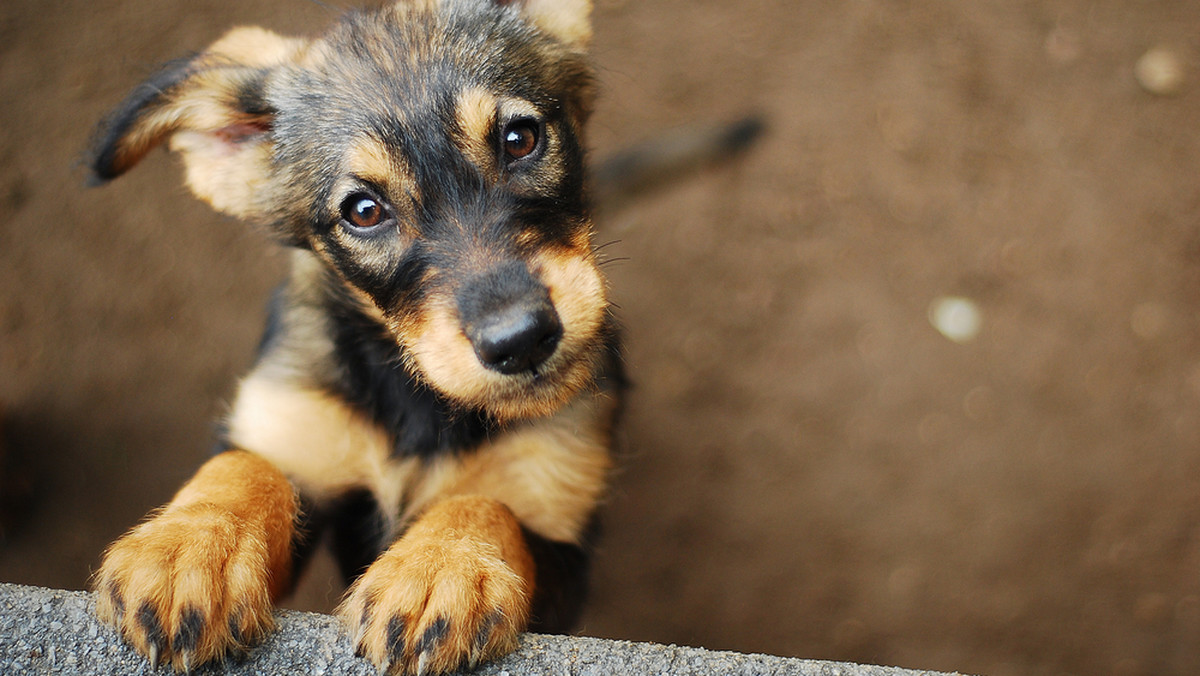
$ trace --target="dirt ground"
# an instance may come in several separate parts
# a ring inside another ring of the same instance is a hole
[[[762,113],[770,132],[753,152],[610,215],[600,234],[626,262],[607,268],[628,332],[633,391],[623,437],[624,461],[607,509],[607,535],[596,562],[594,599],[581,630],[591,635],[985,674],[1191,674],[1200,672],[1200,9],[1195,1],[837,1],[597,0],[595,57],[604,91],[590,141],[598,156],[677,126]],[[0,396],[7,413],[5,489],[11,497],[28,485],[33,500],[0,545],[0,580],[80,589],[106,543],[170,495],[207,454],[213,421],[254,353],[264,302],[283,264],[261,235],[211,212],[184,192],[175,162],[161,152],[109,188],[86,189],[76,163],[95,121],[158,63],[203,46],[232,24],[256,23],[287,33],[315,33],[333,11],[306,0],[231,3],[215,1],[7,0],[0,9]],[[952,342],[933,326],[930,307],[945,296],[966,298],[982,320],[976,334]],[[1156,48],[1181,69],[1182,80],[1139,85],[1138,59]],[[293,604],[327,609],[340,591],[317,570]]]

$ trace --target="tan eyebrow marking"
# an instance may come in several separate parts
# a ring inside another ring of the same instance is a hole
[[[356,140],[350,147],[346,155],[346,168],[349,173],[382,186],[390,186],[396,182],[400,169],[399,164],[382,142],[370,137],[365,137]]]
[[[498,100],[496,96],[481,87],[473,87],[463,91],[458,99],[456,107],[456,116],[460,132],[459,145],[464,154],[480,171],[484,176],[494,177],[496,170],[496,159],[492,141],[497,118]]]

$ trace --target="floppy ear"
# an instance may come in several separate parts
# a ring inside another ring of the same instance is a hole
[[[507,4],[519,6],[523,14],[535,25],[571,46],[582,49],[588,45],[592,36],[591,19],[592,0],[496,0],[498,4]]]
[[[239,217],[255,215],[270,171],[271,131],[274,115],[264,96],[264,86],[271,69],[297,57],[306,44],[305,40],[285,38],[260,28],[236,28],[198,55],[171,63],[136,89],[101,125],[94,143],[90,165],[93,182],[102,183],[124,174],[155,147],[165,142],[184,159],[188,185],[194,193],[220,211]]]

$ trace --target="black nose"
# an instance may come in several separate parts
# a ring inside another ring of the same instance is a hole
[[[457,300],[463,329],[481,363],[489,369],[507,375],[533,371],[553,355],[563,334],[563,328],[546,287],[533,277],[525,266],[518,262],[509,262],[468,280],[459,290]]]
[[[519,303],[491,316],[485,321],[469,328],[468,335],[480,360],[486,367],[506,375],[510,375],[534,370],[554,353],[562,336],[562,326],[556,313],[550,303],[538,303],[532,306],[527,303]]]

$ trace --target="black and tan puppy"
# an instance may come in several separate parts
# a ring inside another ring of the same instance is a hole
[[[98,614],[151,660],[183,670],[245,649],[271,629],[273,602],[289,590],[313,544],[327,533],[351,586],[341,609],[360,654],[393,673],[441,673],[505,653],[525,628],[564,629],[573,620],[586,574],[586,538],[610,468],[610,434],[621,382],[613,323],[593,244],[584,180],[582,128],[591,108],[592,86],[583,54],[590,35],[590,0],[403,0],[382,9],[352,12],[318,40],[290,39],[256,28],[236,28],[199,55],[173,63],[135,91],[100,130],[91,167],[98,182],[118,177],[163,142],[182,158],[190,189],[221,212],[263,225],[294,252],[289,280],[276,296],[258,364],[241,383],[225,427],[224,447],[165,506],[110,547],[94,579]]]

